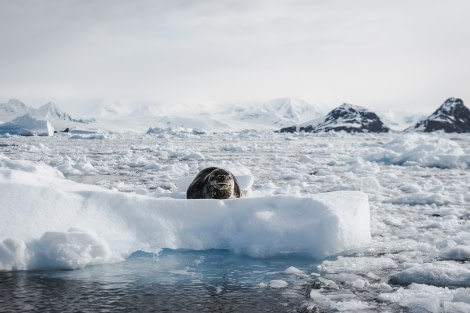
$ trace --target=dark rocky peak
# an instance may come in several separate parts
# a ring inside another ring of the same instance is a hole
[[[317,119],[304,123],[299,126],[293,126],[282,128],[279,132],[290,132],[301,131],[319,133],[317,132],[344,131],[350,133],[384,132],[390,132],[389,128],[385,126],[378,116],[373,112],[359,106],[348,104],[344,104],[329,112],[324,118]]]
[[[470,132],[470,110],[466,107],[461,99],[457,98],[449,98],[432,114],[425,119],[420,121],[414,126],[405,130],[407,131],[426,132],[443,131],[449,133],[463,133]]]
[[[391,130],[387,127],[386,127],[377,115],[377,114],[359,106],[348,104],[343,104],[328,113],[324,121],[316,125],[311,125],[312,127],[306,127],[305,130],[313,132],[344,131],[351,133],[356,132],[360,133],[373,132],[387,132]]]

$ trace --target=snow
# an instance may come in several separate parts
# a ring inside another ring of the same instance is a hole
[[[464,312],[470,311],[470,214],[467,207],[470,202],[470,138],[469,134],[421,133],[356,134],[337,133],[319,134],[300,133],[283,134],[261,131],[221,133],[166,132],[141,136],[106,132],[100,140],[86,140],[86,134],[64,134],[52,137],[0,137],[0,211],[0,266],[4,269],[81,268],[97,264],[119,262],[138,250],[157,253],[163,248],[204,250],[214,248],[228,249],[233,253],[284,262],[280,277],[254,282],[260,288],[277,289],[287,295],[300,294],[297,298],[290,298],[308,311],[367,312]],[[247,192],[246,198],[230,200],[185,200],[185,189],[197,172],[208,166],[220,166],[232,171]],[[314,269],[294,266],[293,258],[312,260]],[[76,135],[83,135],[83,140],[71,140]]]

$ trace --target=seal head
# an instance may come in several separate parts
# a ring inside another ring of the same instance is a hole
[[[187,193],[187,199],[220,199],[241,198],[241,192],[237,181],[234,175],[223,169],[215,167],[209,167],[199,172],[198,174],[188,188]]]

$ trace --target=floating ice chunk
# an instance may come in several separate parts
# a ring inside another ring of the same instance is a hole
[[[300,277],[305,277],[303,278],[309,277],[309,275],[305,273],[301,270],[293,266],[291,266],[282,272],[282,274],[290,275],[294,275]]]
[[[465,152],[457,142],[437,135],[408,134],[404,134],[396,138],[384,145],[384,147],[373,153],[368,153],[364,158],[370,161],[383,162],[388,164],[405,165],[416,165],[424,167],[455,168],[468,168],[470,165],[469,159]]]
[[[468,304],[470,304],[470,288],[459,288],[454,292],[453,302],[460,302]]]
[[[312,289],[309,295],[311,299],[313,299],[316,304],[321,304],[319,305],[327,306],[331,305],[331,301],[330,298],[324,295],[317,290]]]
[[[409,193],[419,193],[421,190],[422,192],[422,187],[416,184],[412,183],[406,183],[399,186],[399,187],[402,192]]]
[[[380,184],[377,179],[378,178],[372,177],[361,177],[363,178],[359,178],[355,179],[355,186],[359,188],[359,190],[372,192],[380,190],[382,188]]]
[[[205,158],[206,157],[202,154],[203,153],[190,151],[181,158],[184,160],[204,160]]]
[[[81,175],[85,174],[96,173],[97,171],[92,164],[88,161],[86,157],[83,156],[74,161],[70,157],[66,156],[60,161],[58,163],[56,167],[59,170],[65,175]]]
[[[56,169],[41,163],[37,163],[35,164],[29,161],[19,160],[11,160],[1,155],[0,156],[0,170],[2,170],[3,175],[7,175],[7,176],[11,175],[12,171],[16,171],[33,173],[37,175],[37,177],[47,176],[48,177],[65,178],[60,171]]]
[[[106,138],[104,134],[92,134],[94,135],[88,134],[87,135],[81,134],[79,135],[75,134],[77,135],[72,135],[68,138],[71,139],[79,139],[96,140],[102,140]]]
[[[402,196],[397,197],[389,199],[387,202],[394,204],[422,205],[429,205],[433,204],[440,205],[447,205],[451,203],[459,203],[461,199],[458,197],[452,197],[444,195],[438,193],[424,192],[418,192],[420,193],[409,194]]]
[[[458,264],[451,262],[444,261],[442,262],[435,262],[412,267],[404,270],[391,276],[391,280],[401,284],[409,284],[414,283],[431,285],[436,286],[453,286],[457,287],[462,286],[470,286],[470,268],[468,264],[466,265]]]
[[[109,248],[106,242],[94,234],[88,231],[70,228],[68,232],[46,232],[39,240],[29,243],[29,250],[32,255],[28,268],[31,269],[43,269],[47,268],[60,269],[74,269],[81,268],[87,265],[104,263],[108,261],[110,256]]]
[[[414,283],[406,288],[399,288],[396,292],[390,293],[382,293],[376,298],[380,302],[386,302],[395,303],[406,308],[411,312],[456,312],[470,312],[470,299],[470,288],[460,288],[454,290],[447,288],[423,285]]]
[[[351,272],[357,272],[361,273],[375,270],[380,269],[382,270],[387,269],[393,269],[398,267],[396,263],[392,259],[385,257],[343,257],[339,256],[336,260],[332,261],[326,260],[321,263],[318,267],[319,270],[325,272],[330,273]]]
[[[0,245],[0,270],[24,270],[27,268],[26,264],[25,255],[25,251],[26,247],[25,243],[21,240],[5,239]]]
[[[357,279],[355,280],[351,283],[353,287],[358,289],[362,289],[369,284],[368,283],[368,282],[362,279]]]
[[[100,140],[104,139],[108,137],[107,133],[104,131],[99,129],[95,129],[91,128],[91,129],[78,128],[74,128],[69,130],[68,135],[69,133],[69,139],[83,139],[96,140]]]
[[[375,307],[365,302],[360,301],[356,300],[352,300],[350,301],[343,301],[337,302],[332,305],[338,312],[364,312],[364,310],[371,310],[375,308]]]
[[[359,159],[354,160],[349,169],[349,171],[350,171],[357,174],[361,173],[364,174],[376,174],[380,172],[380,169],[378,165],[369,161],[366,161],[361,158],[357,158]]]
[[[311,163],[315,164],[318,163],[318,162],[309,156],[307,155],[303,155],[305,156],[300,157],[298,161],[300,163]]]
[[[440,258],[444,260],[470,260],[470,247],[468,246],[462,246],[460,245],[442,253],[441,252]]]
[[[288,284],[286,281],[282,280],[272,280],[269,282],[269,286],[272,288],[277,288],[275,289],[281,288],[285,288],[289,285]]]

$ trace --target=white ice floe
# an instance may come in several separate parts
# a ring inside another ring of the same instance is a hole
[[[1,236],[0,265],[2,270],[48,268],[79,268],[87,265],[118,260],[138,250],[155,252],[162,248],[203,250],[208,249],[228,249],[236,253],[259,257],[263,257],[294,253],[319,258],[365,245],[370,242],[369,207],[367,196],[361,192],[347,191],[318,194],[309,196],[280,196],[226,200],[188,200],[165,198],[156,198],[107,190],[94,186],[80,184],[64,179],[53,169],[45,170],[45,166],[25,161],[14,161],[3,158],[0,164],[0,193],[2,218],[0,222]]]

